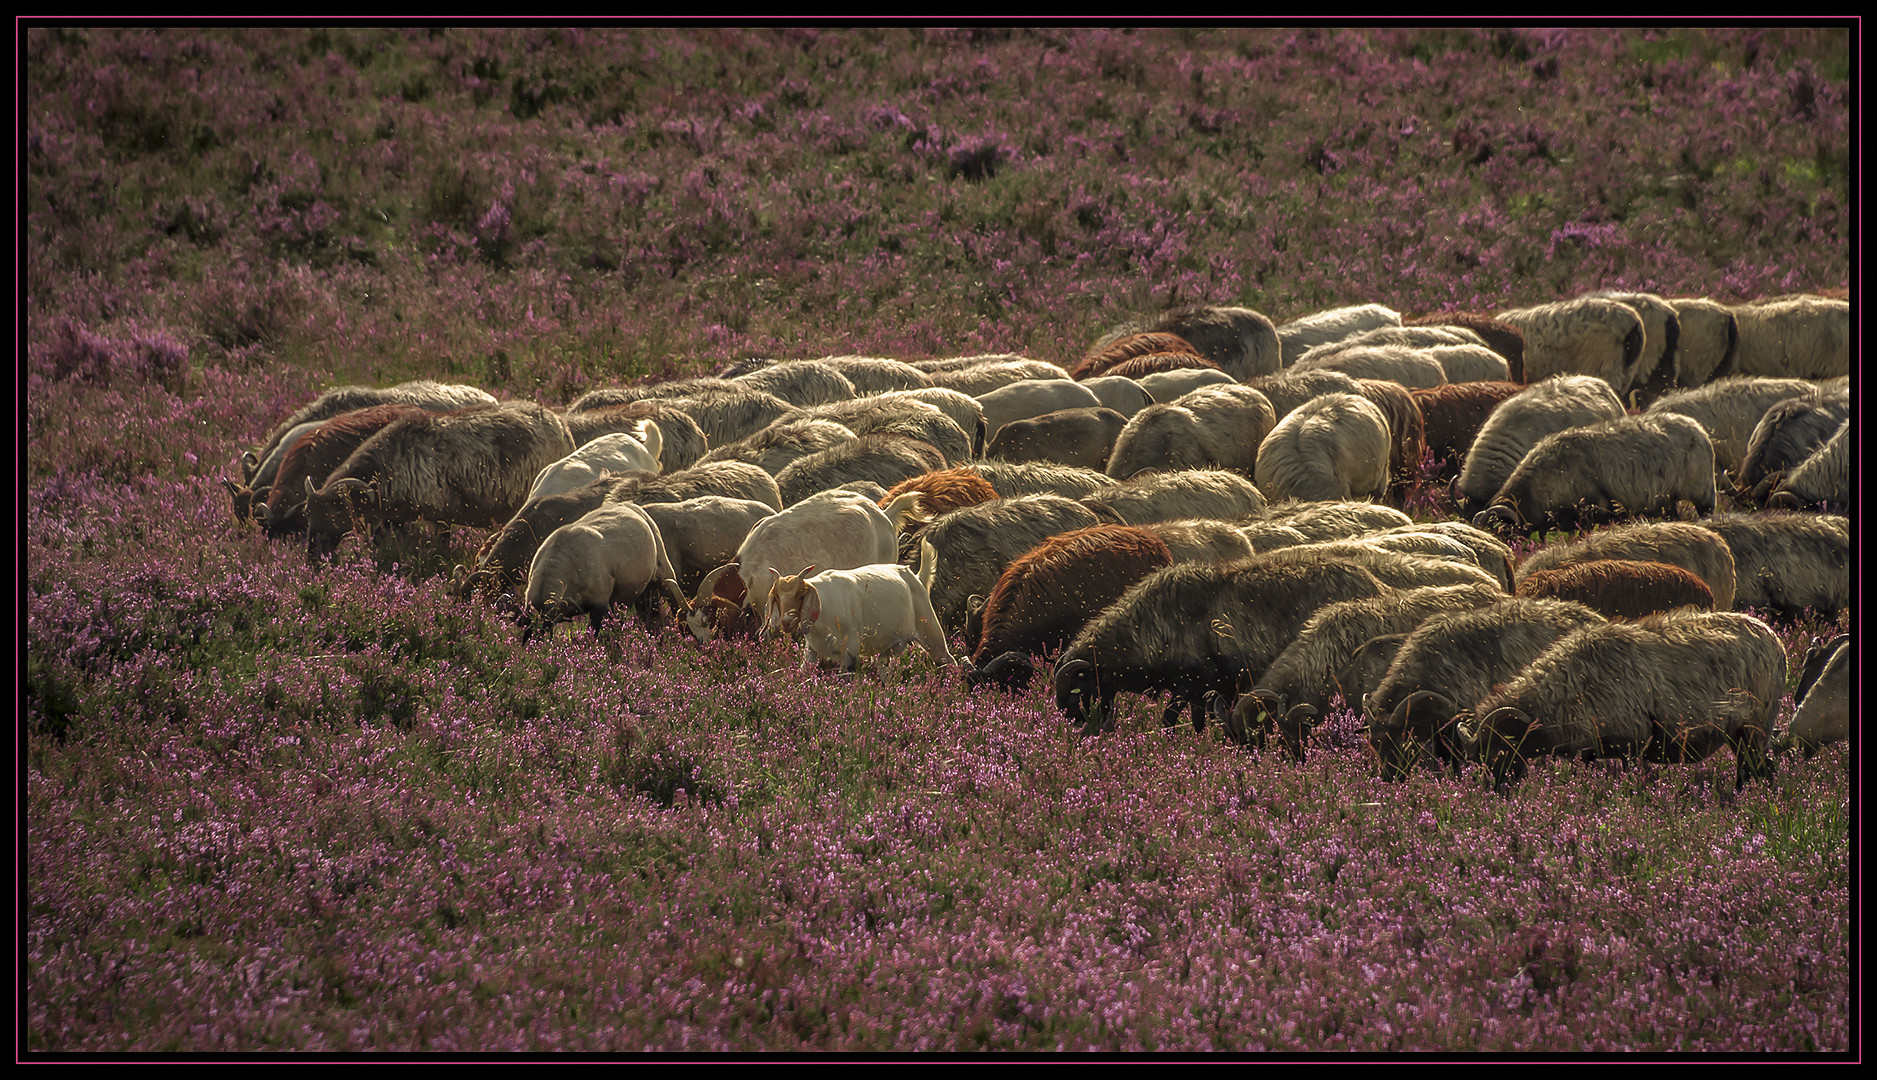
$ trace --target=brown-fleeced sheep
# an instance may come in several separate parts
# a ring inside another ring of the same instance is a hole
[[[1582,603],[1609,618],[1632,620],[1678,607],[1692,606],[1702,610],[1714,610],[1714,595],[1703,580],[1686,569],[1665,563],[1624,560],[1600,560],[1528,574],[1518,585],[1518,596],[1570,600]]]

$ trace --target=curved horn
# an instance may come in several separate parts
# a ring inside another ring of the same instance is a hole
[[[1314,706],[1301,702],[1286,712],[1280,725],[1280,736],[1286,750],[1295,762],[1301,764],[1305,759],[1305,742],[1320,714]]]

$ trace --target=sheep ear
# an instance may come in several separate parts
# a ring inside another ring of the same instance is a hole
[[[811,576],[816,572],[817,568],[816,564],[810,564],[797,575],[799,579],[805,580]]]

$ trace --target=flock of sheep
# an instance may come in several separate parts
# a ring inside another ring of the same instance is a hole
[[[1380,304],[1334,309],[1279,326],[1247,308],[1191,307],[1113,329],[1072,369],[1007,354],[916,362],[849,356],[794,362],[748,361],[717,377],[593,391],[561,411],[428,382],[333,389],[282,422],[228,483],[236,515],[278,537],[303,534],[310,558],[327,557],[346,534],[422,520],[496,528],[450,587],[467,601],[505,604],[528,633],[583,614],[597,631],[612,606],[629,603],[653,627],[669,609],[695,638],[792,634],[813,658],[843,667],[917,643],[978,687],[1023,688],[1048,656],[1060,708],[1087,731],[1106,728],[1118,693],[1168,694],[1165,722],[1215,720],[1239,743],[1277,742],[1300,759],[1311,724],[1338,695],[1363,712],[1384,777],[1401,778],[1421,759],[1483,763],[1505,785],[1539,754],[1695,760],[1730,746],[1741,782],[1771,773],[1771,733],[1788,674],[1782,646],[1762,619],[1847,609],[1849,602],[1849,302],[1806,294],[1737,305],[1608,292],[1492,315],[1450,314],[1410,321]],[[1815,648],[1787,739],[1808,749],[1849,736],[1848,642]],[[1430,478],[1443,481],[1461,519],[1417,525],[1399,507]],[[1506,539],[1552,529],[1594,531],[1516,562]],[[1714,514],[1723,484],[1738,503],[1783,511]],[[948,641],[962,634],[971,654],[954,660]]]

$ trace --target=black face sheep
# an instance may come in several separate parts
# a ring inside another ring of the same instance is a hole
[[[1260,730],[1305,731],[1326,710],[1337,689],[1336,676],[1364,644],[1381,635],[1409,633],[1433,616],[1483,608],[1505,598],[1504,592],[1483,583],[1429,588],[1393,589],[1375,597],[1332,604],[1319,609],[1303,626],[1298,636],[1258,679],[1250,695],[1256,700],[1234,720],[1253,722],[1246,730],[1229,732],[1237,738],[1261,741]]]
[[[1507,398],[1488,417],[1467,453],[1465,463],[1450,492],[1463,517],[1472,518],[1485,509],[1533,446],[1546,436],[1568,429],[1626,415],[1622,403],[1607,382],[1588,376],[1568,376],[1541,381]]]
[[[1777,402],[1766,410],[1753,429],[1738,472],[1732,476],[1739,501],[1756,502],[1766,497],[1786,473],[1818,451],[1850,418],[1849,388],[1847,384],[1815,387],[1795,397]]]
[[[1825,379],[1850,374],[1850,302],[1817,296],[1797,296],[1732,307],[1739,331],[1735,368],[1740,374]]]
[[[1366,696],[1378,686],[1408,637],[1408,632],[1378,636],[1360,645],[1335,675],[1335,686],[1348,706],[1359,711]]]
[[[1801,396],[1815,389],[1815,384],[1799,379],[1777,379],[1741,376],[1712,381],[1697,388],[1675,391],[1660,398],[1649,406],[1650,413],[1671,412],[1689,416],[1702,424],[1714,444],[1717,468],[1730,475],[1737,474],[1746,455],[1755,429],[1768,410],[1783,401]]]
[[[1497,318],[1519,329],[1525,341],[1525,373],[1527,381],[1537,382],[1555,375],[1585,375],[1602,379],[1617,395],[1626,395],[1644,349],[1645,331],[1641,317],[1634,308],[1617,301],[1594,297],[1581,297],[1568,301],[1503,312]]]
[[[1823,745],[1849,740],[1851,704],[1850,671],[1854,658],[1849,635],[1840,635],[1828,643],[1811,647],[1808,651],[1799,686],[1795,694],[1796,708],[1778,748],[1799,746],[1809,758]]]
[[[1079,503],[1056,495],[1035,495],[988,502],[949,513],[933,521],[922,534],[919,572],[948,635],[965,629],[972,609],[971,598],[986,598],[1008,565],[1053,535],[1113,522]]]
[[[1705,430],[1693,419],[1675,414],[1644,414],[1566,430],[1545,437],[1534,445],[1473,524],[1481,528],[1520,533],[1551,526],[1570,530],[1619,518],[1676,516],[1681,502],[1688,501],[1699,515],[1712,513],[1717,502],[1713,449]]]
[[[1518,596],[1578,601],[1612,619],[1632,620],[1687,605],[1702,610],[1714,610],[1714,600],[1711,590],[1698,576],[1680,567],[1662,563],[1621,560],[1600,560],[1529,574],[1518,584]]]
[[[1151,405],[1131,418],[1118,435],[1106,467],[1108,475],[1122,480],[1147,470],[1230,469],[1249,474],[1255,467],[1257,449],[1276,425],[1276,416],[1267,399],[1256,390],[1235,384],[1222,384],[1193,390],[1170,403]]]
[[[714,448],[702,456],[704,462],[741,461],[756,465],[774,476],[799,459],[842,445],[857,436],[851,429],[835,421],[806,415],[790,415],[735,443]]]
[[[238,523],[246,524],[256,517],[265,517],[264,513],[258,513],[265,505],[286,454],[304,437],[322,426],[327,421],[317,420],[298,425],[284,435],[258,464],[251,468],[244,462],[243,473],[251,473],[245,481],[240,483],[223,478],[223,483],[230,495],[234,517]]]
[[[1359,395],[1336,394],[1312,399],[1279,421],[1258,448],[1254,480],[1269,502],[1293,498],[1315,500],[1381,499],[1387,492],[1391,434],[1386,417],[1375,405]]]
[[[1843,515],[1764,513],[1713,516],[1701,524],[1720,536],[1731,549],[1738,580],[1732,603],[1734,610],[1755,609],[1779,619],[1797,619],[1808,607],[1831,619],[1851,604],[1849,521]]]
[[[1778,481],[1767,503],[1769,509],[1798,509],[1821,505],[1834,512],[1842,512],[1849,507],[1851,487],[1851,462],[1852,456],[1850,426],[1848,422],[1819,450],[1799,464],[1782,480]]]
[[[685,603],[659,532],[641,508],[625,503],[605,505],[547,537],[529,567],[523,640],[529,640],[539,620],[550,627],[559,621],[585,614],[596,634],[607,612],[614,604],[633,603],[642,621],[653,628],[661,621],[657,600],[662,593],[680,611]]]
[[[1343,340],[1373,329],[1400,326],[1403,320],[1398,312],[1378,304],[1366,304],[1323,311],[1288,322],[1277,327],[1283,367],[1290,367],[1306,352],[1314,347]]]
[[[1438,758],[1457,767],[1460,759],[1451,723],[1455,715],[1519,672],[1566,634],[1606,620],[1583,605],[1565,601],[1506,598],[1488,607],[1430,618],[1407,636],[1376,688],[1361,699],[1371,745],[1379,756],[1381,778],[1391,781],[1404,779],[1424,751],[1432,750]]]
[[[303,424],[330,419],[345,413],[385,404],[413,404],[430,411],[444,412],[496,404],[492,396],[474,386],[443,384],[421,379],[386,388],[343,386],[330,389],[277,425],[256,452],[243,453],[243,482],[253,486],[255,471],[289,433]]]
[[[1480,700],[1473,729],[1461,728],[1462,748],[1471,759],[1484,761],[1499,788],[1523,777],[1528,761],[1537,756],[1636,757],[1655,762],[1699,762],[1726,745],[1736,755],[1736,790],[1754,776],[1771,781],[1773,767],[1766,751],[1786,679],[1786,653],[1771,629],[1750,615],[1683,610],[1628,623],[1608,623],[1579,631],[1560,640],[1506,686]]]
[[[1147,531],[1129,526],[1103,525],[1052,536],[1010,564],[991,589],[983,610],[983,629],[965,676],[968,687],[988,683],[1019,691],[1027,686],[1033,671],[1028,657],[1064,647],[1092,619],[1148,574],[1174,563],[1167,545]]]
[[[1203,703],[1208,693],[1231,696],[1242,679],[1254,679],[1270,666],[1313,613],[1328,604],[1380,595],[1386,586],[1365,568],[1343,560],[1318,558],[1286,563],[1256,558],[1231,564],[1178,564],[1150,575],[1084,628],[1057,662],[1053,681],[1058,704],[1068,718],[1090,731],[1109,726],[1113,701],[1118,692],[1151,693],[1168,690],[1172,698],[1162,721],[1170,725],[1184,706],[1191,705],[1194,727],[1203,727]]]
[[[1053,462],[1097,470],[1104,469],[1119,435],[1129,421],[1127,417],[1109,407],[1066,409],[1031,418],[1013,421],[1003,425],[985,448],[984,459],[1016,462]]]
[[[261,517],[266,535],[274,539],[306,528],[305,489],[309,480],[317,488],[368,439],[394,421],[428,412],[420,406],[404,403],[377,406],[346,413],[317,424],[315,430],[293,444],[283,456],[274,482],[265,495]]]
[[[523,505],[530,484],[542,469],[573,450],[565,423],[554,413],[533,403],[510,403],[455,413],[425,413],[398,419],[369,438],[316,491],[310,479],[306,480],[309,558],[328,556],[341,538],[361,517],[372,524],[400,524],[421,520],[488,527],[506,521]]]
[[[873,434],[863,435],[825,451],[796,460],[778,473],[776,480],[785,502],[790,504],[852,480],[869,480],[889,489],[903,480],[945,467],[947,462],[943,454],[929,443],[899,435]],[[935,412],[938,419],[950,422]]]

